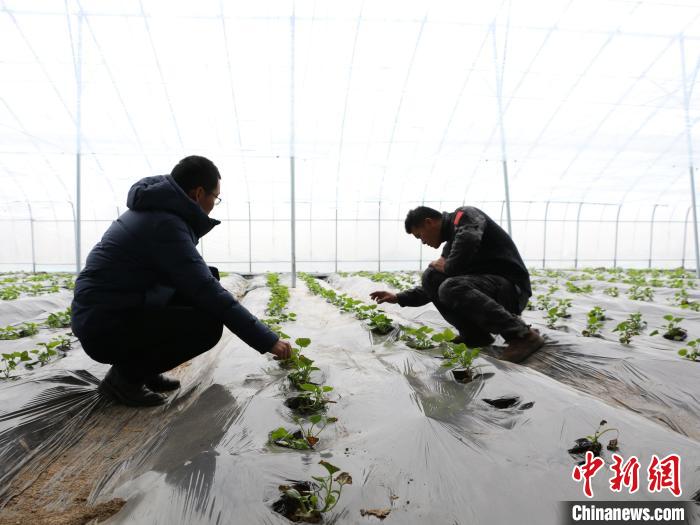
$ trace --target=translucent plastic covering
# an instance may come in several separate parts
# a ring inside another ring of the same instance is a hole
[[[579,438],[593,434],[602,418],[618,431],[618,452],[626,461],[634,455],[640,462],[640,490],[615,492],[609,486],[612,451],[601,451],[607,467],[593,478],[594,502],[674,501],[679,506],[687,500],[687,523],[700,519],[700,470],[697,364],[675,355],[679,344],[650,334],[666,314],[681,311],[660,301],[641,307],[650,329],[623,347],[609,321],[599,337],[581,337],[586,312],[595,304],[604,307],[611,319],[620,320],[640,304],[600,293],[606,284],[580,279],[578,286],[593,285],[592,294],[576,296],[569,320],[563,319],[559,330],[546,329],[540,311],[526,312],[525,319],[544,331],[548,344],[521,366],[493,358],[503,348],[496,344],[476,359],[482,376],[467,384],[456,382],[442,363],[440,349],[413,350],[392,334],[376,338],[355,317],[309,293],[303,284],[291,292],[287,311],[297,313],[297,320],[282,327],[292,338],[309,337],[312,344],[303,351],[321,368],[325,384],[334,386],[326,413],[339,419],[323,431],[315,450],[297,451],[268,444],[268,433],[281,426],[293,428],[292,413],[283,402],[295,393],[279,364],[247,347],[227,332],[217,347],[175,371],[184,385],[165,407],[138,410],[113,405],[100,397],[95,386],[108,367],[90,361],[80,349],[71,350],[68,357],[13,381],[0,383],[0,504],[8,522],[52,523],[99,517],[113,523],[221,524],[225,523],[278,524],[291,523],[272,510],[279,485],[320,475],[319,460],[325,459],[353,475],[353,484],[344,488],[340,502],[323,523],[348,524],[377,523],[362,510],[385,509],[387,524],[464,523],[520,523],[565,523],[562,501],[585,501],[582,486],[571,478],[580,457],[568,452]],[[647,490],[646,469],[655,454],[661,459],[672,453],[681,456],[680,496]],[[440,328],[445,324],[432,306],[410,308],[382,305],[396,324]],[[335,276],[321,284],[366,302],[368,292],[384,286],[366,278]],[[270,295],[258,277],[242,302],[255,313],[262,315]],[[684,328],[697,335],[698,317],[685,314]],[[25,320],[42,308],[31,300],[24,305]],[[547,278],[539,286],[541,291],[556,282]],[[240,278],[225,283],[241,290]],[[661,298],[673,290],[656,288]],[[14,317],[2,311],[3,322]],[[600,439],[606,446],[612,433]],[[694,301],[698,290],[689,290]]]
[[[551,0],[483,2],[431,1],[326,1],[298,0],[253,2],[201,1],[3,0],[0,15],[0,210],[1,268],[75,269],[75,221],[80,207],[81,259],[123,208],[128,187],[142,176],[167,173],[186,154],[208,155],[221,169],[223,202],[214,215],[225,222],[203,245],[212,263],[238,271],[289,269],[291,254],[291,179],[294,174],[296,217],[295,255],[300,268],[419,267],[420,249],[398,240],[406,210],[420,202],[446,210],[462,203],[492,205],[499,219],[526,248],[528,262],[558,266],[605,258],[604,264],[646,265],[675,266],[694,258],[690,176],[695,174],[700,99],[696,88],[700,61],[700,5],[697,1]],[[580,238],[581,247],[559,247],[560,236]],[[570,235],[580,208],[581,230]],[[658,231],[649,232],[654,208]],[[620,228],[612,227],[621,206]],[[46,216],[35,205],[48,207]]]

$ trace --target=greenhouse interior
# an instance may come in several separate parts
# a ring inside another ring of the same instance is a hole
[[[696,0],[434,0],[201,0],[2,0],[0,11],[0,451],[0,524],[439,524],[700,523],[700,259],[696,179],[700,150],[700,2]]]

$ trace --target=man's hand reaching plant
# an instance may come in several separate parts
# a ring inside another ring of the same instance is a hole
[[[374,300],[379,304],[386,303],[390,303],[394,304],[398,302],[398,298],[397,298],[396,294],[386,291],[376,291],[371,293],[370,294],[370,298]]]
[[[282,360],[289,359],[291,355],[292,348],[290,342],[280,339],[278,340],[269,351],[269,352],[273,354],[277,360]]]

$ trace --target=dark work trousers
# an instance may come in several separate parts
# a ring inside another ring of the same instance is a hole
[[[490,334],[499,334],[507,341],[525,335],[530,327],[519,317],[527,298],[523,297],[512,283],[501,276],[485,274],[463,275],[451,277],[430,267],[422,275],[422,288],[444,318],[460,332],[466,344],[476,346],[489,344],[493,341]]]
[[[223,321],[213,318],[211,314],[188,305],[176,295],[165,308],[145,308],[120,312],[120,316],[124,316],[123,331],[119,334],[105,334],[104,338],[81,341],[84,350],[93,360],[114,365],[125,378],[134,383],[142,382],[149,376],[170,370],[214,347],[221,338],[223,330]],[[218,273],[215,268],[211,270],[218,279]]]

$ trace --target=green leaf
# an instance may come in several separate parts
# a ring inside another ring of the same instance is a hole
[[[678,351],[678,354],[681,356],[685,356],[687,353],[687,349],[683,348]]]
[[[333,387],[329,386],[323,386],[322,389],[323,392],[329,392],[333,390]]]
[[[303,390],[311,392],[315,392],[318,387],[315,385],[307,383],[303,383],[305,384],[299,385],[299,387],[302,391]]]
[[[301,494],[295,489],[291,488],[284,491],[285,495],[292,498],[299,500],[302,498]]]
[[[649,335],[651,336],[654,336],[659,334],[659,331],[657,330],[652,331]]]
[[[318,463],[320,464],[332,475],[340,470],[339,468],[326,461],[322,460]]]
[[[312,415],[309,419],[310,422],[314,424],[318,424],[321,421],[322,417],[321,415],[315,414],[317,415]]]
[[[299,347],[304,348],[308,346],[311,342],[312,341],[308,338],[298,338],[294,341]]]
[[[279,428],[275,430],[270,433],[270,439],[274,441],[275,440],[277,440],[285,438],[290,433],[283,427],[279,427]]]

